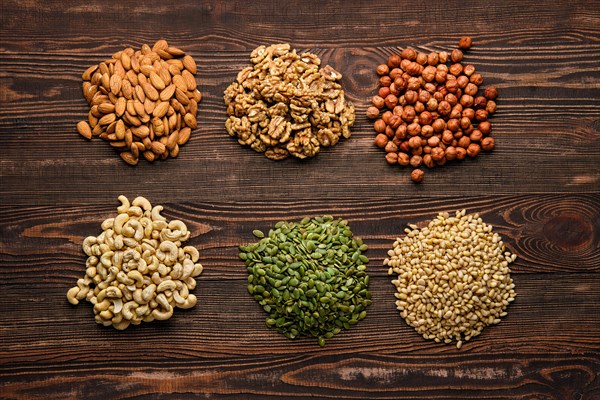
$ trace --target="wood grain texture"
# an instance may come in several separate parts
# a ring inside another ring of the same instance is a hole
[[[0,365],[0,399],[163,399],[196,397],[218,399],[495,399],[600,400],[600,1],[501,1],[392,2],[376,1],[219,1],[141,2],[4,0],[0,5]],[[389,167],[373,142],[374,133],[364,113],[377,86],[374,68],[391,54],[409,45],[424,51],[452,49],[462,35],[471,35],[476,46],[465,57],[500,91],[499,110],[492,120],[497,149],[474,159],[428,172],[422,186],[409,183],[409,170]],[[518,296],[502,323],[488,329],[460,350],[424,340],[402,321],[394,304],[394,288],[381,261],[407,223],[425,224],[439,212],[463,209],[480,213],[518,257],[511,269]],[[253,240],[252,229],[269,229],[275,222],[328,213],[348,219],[354,233],[368,243],[370,286],[374,301],[365,320],[332,339],[322,349],[311,339],[289,341],[264,325],[265,314],[246,292],[246,272],[236,247]],[[117,332],[94,324],[91,305],[70,306],[64,294],[84,272],[83,237],[99,233],[101,220],[114,215],[120,193],[132,198],[141,195],[165,207],[165,216],[184,220],[193,233],[188,243],[200,248],[204,271],[195,290],[200,302],[194,309],[177,311],[171,320]],[[82,71],[124,47],[152,43],[160,37],[192,54],[198,64],[197,79],[204,95],[198,115],[199,125],[177,159],[132,168],[124,164],[107,144],[98,139],[88,142],[77,135],[75,126],[88,110],[80,91]],[[343,73],[347,95],[358,108],[352,137],[308,160],[276,162],[239,145],[225,132],[222,94],[257,45],[289,41],[297,49],[311,51]]]

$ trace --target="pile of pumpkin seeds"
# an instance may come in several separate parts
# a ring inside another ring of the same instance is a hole
[[[368,289],[369,277],[366,272],[367,257],[362,254],[368,248],[361,239],[354,237],[346,221],[328,216],[305,218],[298,222],[279,222],[266,235],[258,229],[253,232],[260,242],[240,247],[240,258],[246,262],[248,271],[248,291],[269,315],[265,322],[267,326],[275,329],[290,339],[306,336],[316,338],[321,346],[330,338],[365,318],[367,306],[371,304],[371,295]]]

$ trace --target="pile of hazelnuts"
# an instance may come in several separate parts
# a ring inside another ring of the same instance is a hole
[[[365,113],[369,119],[375,119],[374,129],[378,133],[374,141],[377,147],[385,149],[387,163],[414,167],[410,178],[415,182],[422,182],[424,175],[423,166],[430,168],[443,165],[453,160],[463,160],[466,156],[475,157],[483,150],[490,151],[496,144],[491,136],[491,124],[488,119],[496,110],[496,100],[498,93],[495,87],[489,86],[479,95],[479,90],[484,78],[471,64],[463,65],[463,50],[469,49],[473,43],[470,37],[463,37],[459,43],[459,47],[449,54],[445,51],[426,54],[410,48],[405,49],[398,55],[388,57],[387,64],[378,65],[376,71],[379,76],[380,89]]]

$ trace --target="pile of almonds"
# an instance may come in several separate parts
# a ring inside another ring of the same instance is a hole
[[[471,64],[463,65],[463,52],[472,46],[471,38],[465,37],[459,41],[459,48],[449,54],[445,51],[426,54],[409,48],[403,50],[400,55],[393,55],[388,58],[387,63],[379,65],[376,70],[379,77],[380,89],[366,113],[368,118],[375,119],[374,128],[377,133],[375,145],[386,150],[387,163],[414,167],[410,178],[415,182],[422,182],[425,173],[420,167],[434,168],[453,160],[463,160],[466,156],[475,157],[483,150],[488,151],[494,149],[495,143],[491,136],[491,124],[488,119],[496,110],[496,100],[498,93],[495,87],[487,87],[480,96],[479,90],[484,78]]]
[[[113,54],[111,58],[89,68],[83,74],[83,94],[90,106],[87,121],[80,121],[77,125],[78,132],[88,140],[93,136],[100,136],[119,152],[122,159],[130,165],[136,165],[141,155],[149,161],[160,158],[175,157],[179,154],[179,147],[189,140],[191,132],[197,125],[196,117],[198,105],[202,98],[194,76],[197,68],[193,58],[180,49],[169,45],[166,40],[159,40],[151,47],[145,44],[138,51],[128,48]]]

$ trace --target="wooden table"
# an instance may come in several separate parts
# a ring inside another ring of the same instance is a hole
[[[0,398],[14,399],[154,399],[198,397],[224,399],[308,398],[353,399],[600,399],[600,1],[484,1],[408,2],[378,1],[197,2],[5,1],[0,5],[0,310]],[[504,320],[461,348],[425,341],[404,323],[395,307],[394,290],[382,262],[389,247],[408,223],[423,223],[442,211],[462,209],[480,213],[502,236],[518,257],[512,268],[518,296]],[[496,151],[428,172],[422,185],[411,184],[408,170],[386,165],[383,152],[373,146],[374,132],[364,113],[377,87],[374,67],[406,45],[425,51],[453,49],[461,36],[470,34],[475,44],[467,57],[501,93],[493,123]],[[310,339],[290,341],[264,325],[265,314],[246,291],[246,269],[238,257],[238,245],[252,241],[252,229],[267,229],[277,221],[331,213],[349,220],[354,233],[367,242],[373,302],[364,321],[330,340],[323,349]],[[70,306],[64,294],[84,272],[83,237],[100,232],[100,222],[114,214],[120,193],[132,198],[140,194],[165,207],[167,217],[185,220],[193,234],[188,243],[199,248],[205,269],[196,289],[199,305],[188,311],[178,311],[168,322],[147,324],[120,332],[94,324],[91,305]],[[80,91],[82,71],[128,45],[136,48],[162,37],[193,55],[199,66],[197,78],[204,96],[198,116],[200,125],[177,159],[129,167],[99,138],[88,143],[75,132],[75,125],[88,111]],[[308,160],[275,162],[237,144],[224,130],[223,91],[249,61],[249,52],[258,45],[289,41],[297,49],[311,51],[342,72],[347,95],[357,106],[357,118],[352,137]]]

